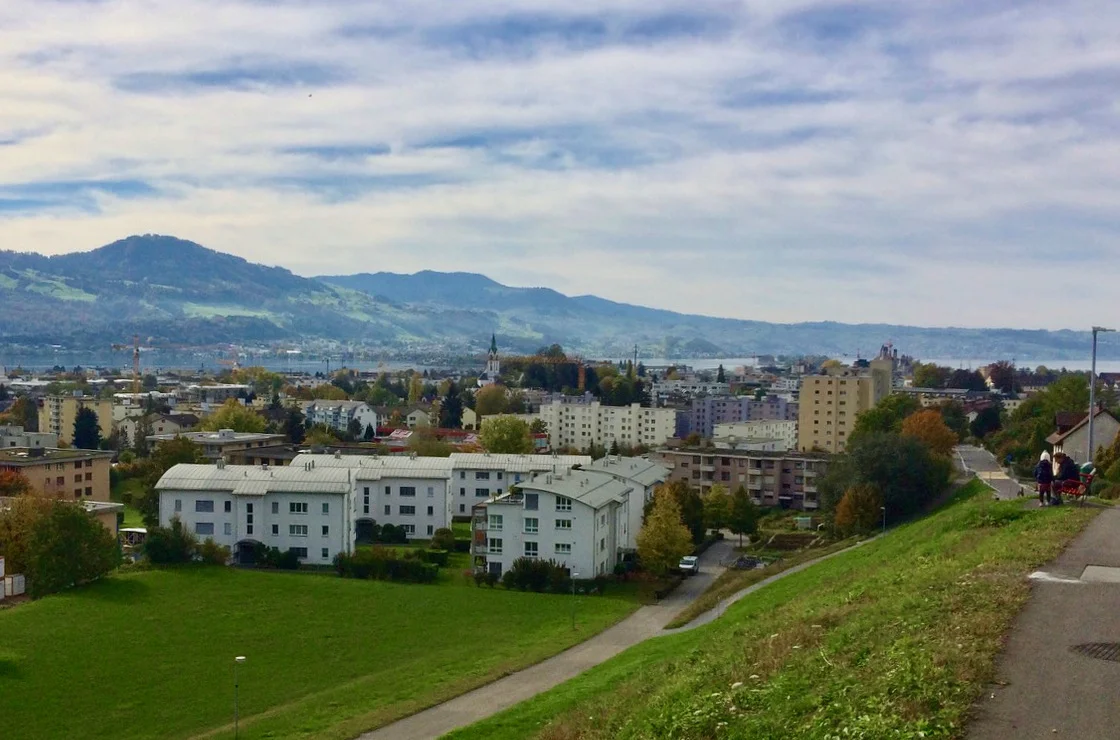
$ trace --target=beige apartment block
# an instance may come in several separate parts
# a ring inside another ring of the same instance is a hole
[[[873,407],[891,392],[893,364],[889,359],[871,360],[869,368],[834,368],[821,374],[803,376],[799,396],[798,449],[803,452],[818,451],[835,453],[843,451],[859,414]]]
[[[113,405],[112,401],[91,396],[49,396],[43,399],[43,403],[39,410],[39,431],[57,434],[60,442],[71,444],[73,440],[74,423],[79,409],[88,408],[97,414],[102,439],[108,438],[112,434],[113,420]]]

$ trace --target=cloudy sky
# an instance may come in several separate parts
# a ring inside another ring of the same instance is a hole
[[[133,233],[167,233],[306,275],[368,271],[467,270],[515,285],[536,285],[691,312],[779,321],[821,320],[975,326],[1078,327],[1107,322],[1117,309],[1120,207],[1120,7],[1104,0],[915,2],[579,0],[1,0],[0,5],[0,248],[55,253],[90,249]]]

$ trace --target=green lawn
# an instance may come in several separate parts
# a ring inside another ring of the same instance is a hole
[[[1053,558],[1097,512],[1093,508],[1024,509],[1022,500],[993,502],[985,486],[974,480],[934,515],[897,528],[882,538],[779,581],[733,604],[724,616],[703,628],[647,641],[571,681],[485,721],[450,735],[457,740],[543,737],[555,740],[671,737],[676,738],[959,738],[969,707],[994,675],[994,662],[1008,628],[1030,591],[1025,574]]]
[[[141,495],[144,490],[143,482],[137,478],[119,481],[112,489],[110,495],[111,501],[123,503],[124,492],[130,492],[134,495]],[[140,511],[129,504],[125,504],[123,527],[145,527]]]
[[[636,605],[626,598],[594,597],[580,598],[577,631],[572,631],[568,597],[512,592],[496,589],[404,585],[320,576],[202,567],[119,574],[95,585],[0,612],[0,715],[6,728],[17,728],[16,736],[33,738],[182,738],[200,736],[231,737],[233,656],[248,656],[241,673],[242,738],[347,738],[540,660],[592,635],[632,612]]]

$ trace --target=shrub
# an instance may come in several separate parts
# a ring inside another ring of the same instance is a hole
[[[454,549],[456,545],[454,534],[451,529],[441,528],[435,531],[430,543],[432,548],[436,549],[449,551]]]
[[[441,568],[448,566],[450,554],[447,550],[437,549],[424,549],[415,551],[420,562],[429,563]]]
[[[1113,500],[1120,499],[1120,484],[1113,484],[1104,489],[1100,494],[1100,498],[1107,500]]]
[[[79,506],[64,502],[55,502],[46,514],[35,522],[31,535],[27,576],[30,595],[36,598],[95,580],[110,572],[120,564],[120,553],[115,538],[92,516]]]
[[[483,583],[487,581],[487,577],[489,576],[489,572],[479,571],[473,571],[473,580],[477,586],[481,587]]]
[[[453,550],[458,553],[469,553],[471,550],[471,539],[455,539]]]
[[[400,556],[394,551],[383,548],[363,548],[351,554],[339,553],[334,562],[335,569],[341,577],[420,583],[430,583],[435,581],[438,575],[438,569],[435,565],[423,562],[417,558],[409,559]]]
[[[548,561],[522,557],[514,561],[511,567],[502,577],[502,583],[506,588],[524,591],[563,593],[568,591],[571,586],[571,580],[567,570],[553,560]]]
[[[876,486],[865,483],[852,486],[845,493],[836,508],[834,521],[837,528],[846,535],[857,533],[866,533],[874,529],[881,516],[882,497]]]
[[[148,530],[144,546],[144,552],[152,563],[159,564],[171,564],[191,562],[197,551],[198,543],[194,534],[184,528],[179,518],[174,516],[169,527],[155,527]]]
[[[386,523],[381,527],[378,538],[379,542],[387,544],[406,544],[408,540],[407,534],[403,527],[396,526],[390,523]]]
[[[198,546],[198,553],[199,557],[203,563],[211,565],[225,565],[229,562],[231,551],[229,547],[217,543],[211,538],[207,538],[202,544]]]

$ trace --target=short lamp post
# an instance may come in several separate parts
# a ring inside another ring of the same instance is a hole
[[[579,572],[573,571],[571,573],[572,587],[572,610],[571,614],[572,622],[572,629],[576,630],[576,580],[579,576]]]
[[[234,666],[234,708],[235,730],[235,740],[239,737],[239,707],[238,703],[239,695],[238,666],[246,661],[245,656],[236,656]]]
[[[1095,392],[1096,380],[1096,369],[1097,339],[1098,333],[1111,332],[1116,330],[1097,326],[1092,326],[1092,347],[1090,381],[1090,404],[1087,431],[1087,462],[1092,463],[1095,455],[1094,440],[1094,420],[1096,408]]]
[[[886,510],[885,506],[881,506],[882,516],[882,533],[885,534],[886,530]]]

